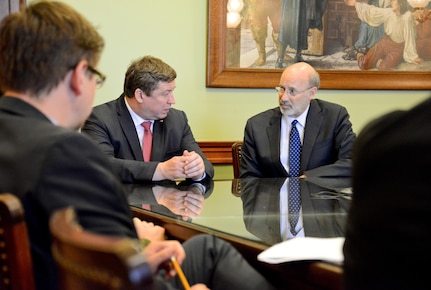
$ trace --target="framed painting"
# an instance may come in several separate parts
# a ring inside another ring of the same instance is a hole
[[[9,14],[17,12],[26,5],[26,0],[0,0],[0,21],[6,16]]]
[[[296,51],[288,46],[284,55],[287,59],[283,67],[276,67],[277,55],[279,53],[272,25],[271,16],[266,17],[266,32],[264,56],[264,61],[257,59],[261,56],[256,38],[258,33],[253,30],[255,15],[251,16],[250,5],[259,2],[265,2],[265,0],[208,0],[207,55],[206,87],[246,88],[272,88],[277,85],[283,68],[295,59]],[[353,49],[359,34],[360,21],[357,16],[355,8],[346,5],[343,0],[328,0],[325,9],[322,19],[322,29],[309,29],[308,36],[308,49],[301,51],[304,60],[316,68],[321,76],[321,89],[374,90],[431,90],[431,60],[426,60],[420,64],[402,63],[389,70],[379,70],[375,69],[361,70],[356,59],[351,59],[347,57],[349,49]],[[237,12],[235,7],[229,7],[233,3],[239,7]],[[369,2],[363,0],[357,2]]]

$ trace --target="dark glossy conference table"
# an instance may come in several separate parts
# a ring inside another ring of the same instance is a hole
[[[232,243],[254,267],[263,273],[281,289],[342,289],[342,266],[322,261],[301,261],[278,264],[268,264],[257,260],[257,255],[272,245],[287,239],[282,237],[280,223],[286,217],[283,208],[280,212],[280,200],[284,200],[287,193],[283,189],[286,178],[248,178],[244,179],[207,181],[202,184],[191,184],[184,181],[180,182],[168,181],[156,183],[125,185],[128,193],[128,199],[135,216],[165,227],[168,238],[184,241],[194,235],[202,233],[215,235]],[[302,214],[302,229],[301,234],[306,237],[343,237],[352,193],[350,178],[308,178],[300,181]]]

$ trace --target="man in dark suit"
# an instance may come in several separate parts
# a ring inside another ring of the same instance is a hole
[[[185,178],[199,181],[206,177],[212,178],[214,174],[214,168],[202,152],[194,138],[185,113],[182,111],[171,108],[175,101],[174,94],[176,74],[175,70],[158,58],[146,56],[133,62],[126,72],[124,84],[124,93],[116,100],[97,106],[83,127],[82,132],[92,137],[103,151],[110,159],[116,172],[124,182],[130,182]],[[151,160],[144,162],[142,150],[143,145],[143,129],[141,124],[146,121],[150,121],[153,139],[152,144]]]
[[[248,120],[245,129],[240,167],[240,177],[289,177],[289,133],[292,127],[292,121],[297,120],[296,128],[299,132],[302,145],[302,152],[300,156],[300,177],[315,176],[351,176],[351,163],[352,147],[355,137],[347,110],[342,106],[314,98],[320,85],[320,80],[318,72],[306,62],[300,62],[287,67],[282,74],[279,86],[276,87],[279,98],[279,107],[265,111],[254,116]]]
[[[80,224],[89,231],[106,235],[135,238],[146,238],[147,232],[157,228],[133,218],[120,182],[111,171],[109,161],[91,140],[77,131],[91,112],[96,87],[102,85],[105,77],[96,69],[104,44],[103,39],[86,19],[65,3],[48,1],[38,1],[26,7],[24,11],[6,17],[0,24],[0,91],[4,93],[0,98],[0,193],[9,192],[18,196],[23,204],[31,246],[34,275],[38,290],[58,290],[57,269],[51,253],[51,236],[49,230],[49,219],[56,210],[70,206],[75,208]],[[207,288],[206,283],[213,289],[238,289],[247,281],[246,289],[272,289],[271,285],[243,259],[231,245],[212,236],[203,235],[189,239],[182,245],[177,241],[154,240],[142,250],[154,275],[154,289],[180,289],[180,280],[176,277],[166,282],[165,278],[176,275],[167,265],[172,256],[177,258],[194,290]]]
[[[344,248],[344,273],[346,290],[365,289],[393,289],[430,289],[428,264],[431,259],[429,244],[431,237],[431,194],[430,166],[431,162],[431,97],[408,111],[398,111],[390,113],[373,121],[362,130],[358,137],[353,150],[353,196],[347,224]]]

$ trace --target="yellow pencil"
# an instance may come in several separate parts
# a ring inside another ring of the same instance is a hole
[[[190,286],[181,268],[176,260],[177,259],[173,256],[172,255],[171,260],[172,264],[178,275],[180,279],[185,290],[189,290],[190,288]]]

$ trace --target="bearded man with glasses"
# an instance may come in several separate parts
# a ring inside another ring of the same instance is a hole
[[[281,76],[279,85],[275,88],[278,94],[279,106],[260,113],[248,119],[245,128],[240,169],[240,177],[289,177],[289,137],[293,121],[299,133],[301,143],[300,172],[299,176],[303,178],[315,176],[325,177],[336,176],[351,177],[351,169],[352,146],[356,136],[353,130],[346,107],[314,98],[320,85],[320,78],[318,72],[306,62],[299,62],[285,68]]]

